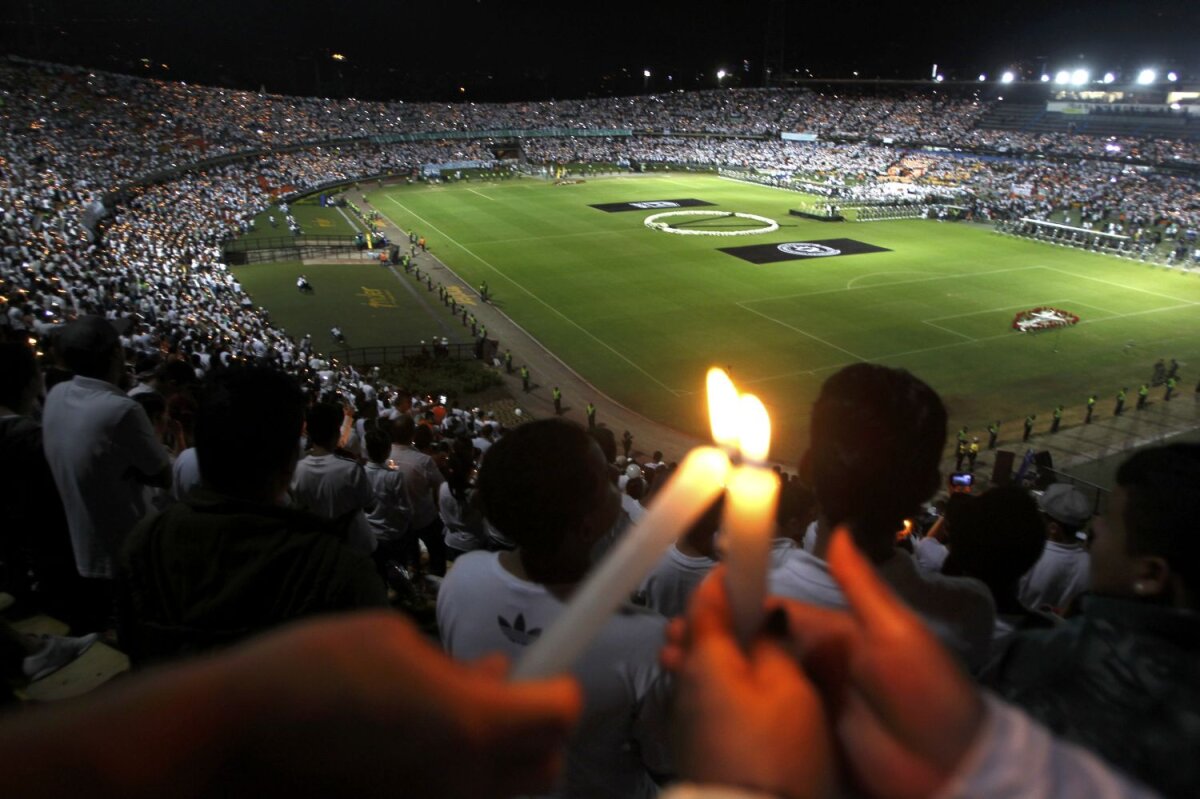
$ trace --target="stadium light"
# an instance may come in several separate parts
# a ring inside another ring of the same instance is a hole
[[[1015,80],[1015,76],[1013,72],[1009,71],[1005,71],[1001,77],[1001,82],[1005,84],[1010,84]]]
[[[1069,83],[1071,79],[1071,73],[1065,70],[1061,70],[1056,73],[1054,81],[1057,85],[1065,85]]]
[[[1176,82],[1178,79],[1178,75],[1175,71],[1171,71],[1167,73],[1167,80],[1171,82]]]
[[[1149,85],[1155,82],[1157,75],[1153,69],[1146,68],[1148,69],[1142,69],[1138,74],[1136,81],[1138,85]]]
[[[944,81],[944,75],[942,74],[938,74],[935,79],[939,83]]]
[[[1042,83],[1048,82],[1051,80],[1050,76],[1047,74],[1042,74],[1040,79]]]
[[[723,69],[719,69],[716,74],[719,81],[723,80],[723,79],[728,73]]]
[[[984,73],[980,73],[978,77],[978,81],[981,82],[985,82],[987,78],[986,74]]]
[[[1106,72],[1103,77],[1103,82],[1106,84],[1110,84],[1114,82],[1116,78],[1113,72]]]
[[[1089,79],[1089,73],[1086,69],[1078,68],[1071,73],[1070,80],[1071,85],[1076,86],[1081,86],[1086,84]]]
[[[648,68],[643,71],[643,75],[646,79],[647,78],[651,77],[651,72]]]

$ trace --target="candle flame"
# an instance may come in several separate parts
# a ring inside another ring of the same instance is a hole
[[[737,448],[739,438],[738,412],[739,398],[738,393],[732,381],[723,369],[715,367],[709,369],[706,381],[710,420],[710,424],[714,441],[718,446],[729,449]]]
[[[913,531],[913,522],[909,519],[905,519],[903,522],[903,528],[896,533],[896,540],[900,541],[910,536]]]
[[[771,426],[770,419],[765,407],[759,398],[751,394],[744,394],[739,397],[738,412],[740,419],[740,449],[744,458],[752,462],[762,462],[766,460],[770,448]]]

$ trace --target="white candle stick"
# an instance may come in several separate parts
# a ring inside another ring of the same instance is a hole
[[[727,583],[735,631],[743,646],[748,645],[759,627],[765,595],[772,539],[775,528],[775,513],[780,488],[777,476],[761,465],[769,452],[770,420],[763,404],[754,395],[741,395],[738,406],[740,448],[746,463],[735,470],[729,482],[723,525],[727,543]]]
[[[686,457],[676,473],[657,495],[641,522],[628,532],[578,589],[562,612],[520,659],[511,676],[517,680],[540,679],[564,673],[588,646],[616,609],[646,577],[674,541],[695,522],[721,492],[730,467],[727,455],[713,446],[693,449]]]

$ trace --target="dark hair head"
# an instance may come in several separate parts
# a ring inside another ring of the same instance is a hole
[[[120,340],[115,328],[107,319],[97,316],[83,316],[67,324],[57,332],[55,339],[55,349],[65,366],[77,375],[97,379],[105,379],[109,376],[114,350],[120,347]]]
[[[1195,530],[1200,514],[1200,444],[1174,444],[1144,450],[1133,455],[1118,468],[1115,482],[1125,490],[1127,498],[1123,521],[1125,525],[1128,553],[1132,555],[1152,555],[1165,558],[1172,572],[1179,575],[1188,591],[1194,596],[1200,593],[1200,548]]]
[[[945,514],[949,553],[943,568],[944,574],[975,577],[988,585],[995,595],[1014,591],[1016,583],[1041,557],[1046,541],[1046,531],[1036,500],[1025,490],[1016,486],[994,487],[981,495],[954,494],[948,499]]]
[[[207,486],[221,493],[256,500],[268,500],[278,481],[289,477],[296,461],[304,416],[304,397],[295,381],[284,373],[260,367],[236,367],[213,372],[205,383],[196,417],[195,445],[202,479]]]
[[[625,487],[625,493],[634,500],[641,500],[646,492],[646,482],[643,478],[639,477],[628,480]]]
[[[386,461],[390,452],[391,442],[390,436],[381,429],[375,428],[367,431],[365,437],[365,444],[369,460],[376,463],[381,463]]]
[[[939,461],[946,442],[947,415],[939,395],[930,387],[907,371],[862,362],[843,369],[825,381],[812,412],[810,449],[805,458],[822,514],[833,523],[850,522],[858,535],[891,537],[905,518],[915,516],[921,504],[936,490],[939,478]]]
[[[413,446],[423,451],[431,447],[434,441],[434,434],[432,428],[427,425],[422,424],[415,427],[413,434]]]
[[[35,380],[37,373],[37,363],[32,349],[26,344],[14,341],[0,342],[0,404],[20,413],[24,411],[21,406],[31,383]]]
[[[405,445],[412,445],[415,428],[415,422],[412,417],[405,413],[401,413],[397,418],[392,421],[391,430],[392,442],[396,444]]]
[[[337,442],[344,417],[343,409],[339,405],[329,402],[318,402],[309,409],[306,415],[306,432],[311,444],[329,449],[333,449]]]
[[[594,511],[608,489],[606,471],[597,468],[593,454],[594,441],[581,426],[561,419],[549,418],[518,426],[489,449],[478,476],[478,487],[487,519],[497,530],[534,556],[544,558],[557,552],[566,533]]]

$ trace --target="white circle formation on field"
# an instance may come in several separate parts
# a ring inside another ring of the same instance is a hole
[[[753,235],[773,232],[779,230],[779,224],[773,219],[749,213],[708,210],[678,210],[650,215],[643,222],[648,228],[678,235],[719,236],[727,237]],[[731,217],[759,222],[763,227],[732,230],[718,230],[698,228],[684,228],[676,227],[662,220],[672,217]]]
[[[801,242],[792,242],[778,245],[777,249],[782,252],[792,255],[811,257],[834,256],[841,254],[841,250],[821,244]]]

